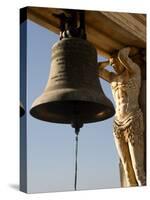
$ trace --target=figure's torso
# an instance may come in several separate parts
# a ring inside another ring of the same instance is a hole
[[[127,70],[125,70],[122,74],[115,77],[111,83],[111,86],[113,95],[116,105],[116,112],[115,116],[119,121],[123,121],[124,120],[132,113],[139,109],[139,105],[138,100],[140,90],[141,82],[140,77],[140,73],[138,72],[132,75],[133,76],[129,75],[129,74]]]

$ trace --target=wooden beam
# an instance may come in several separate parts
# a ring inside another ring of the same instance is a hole
[[[124,13],[104,12],[101,13],[104,15],[110,20],[114,22],[118,25],[124,30],[130,33],[137,38],[145,43],[146,41],[146,27],[144,21],[142,23],[141,21],[140,19],[139,21],[140,15],[138,19],[137,17],[137,13],[135,18],[134,15],[135,14]],[[142,17],[144,17],[143,15]]]
[[[140,48],[146,48],[146,15],[142,14],[136,14],[111,12],[89,11],[85,12],[86,23],[87,37],[90,42],[96,47],[98,52],[99,52],[104,56],[109,57],[114,50],[122,48],[126,46],[134,46]],[[58,34],[59,32],[58,25],[59,27],[59,20],[53,16],[54,13],[58,13],[63,12],[59,9],[50,8],[32,7],[28,7],[27,11],[27,15],[28,19],[29,19],[45,28]]]

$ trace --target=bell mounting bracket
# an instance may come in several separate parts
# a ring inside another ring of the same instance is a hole
[[[81,10],[63,9],[61,13],[57,14],[55,13],[52,15],[59,19],[60,38],[61,41],[63,38],[76,37],[84,39],[86,39],[85,24],[85,11]]]

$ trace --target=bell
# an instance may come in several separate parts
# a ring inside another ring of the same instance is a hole
[[[21,102],[20,103],[20,117],[22,117],[25,113],[24,107],[23,106]]]
[[[95,48],[88,41],[78,38],[73,37],[71,38],[65,38],[56,43],[52,48],[52,54],[51,69],[50,74],[47,85],[42,95],[35,100],[30,111],[31,115],[36,118],[42,120],[50,122],[61,123],[71,123],[73,127],[77,124],[80,128],[83,123],[89,123],[104,120],[108,118],[113,116],[115,112],[112,102],[105,96],[100,84],[98,76],[97,57],[97,53]]]

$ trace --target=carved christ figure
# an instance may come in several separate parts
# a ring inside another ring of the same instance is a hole
[[[99,76],[110,83],[112,91],[116,106],[116,112],[113,124],[113,133],[116,146],[119,156],[122,162],[126,178],[127,186],[145,185],[146,183],[144,167],[144,131],[143,114],[139,106],[138,100],[140,91],[141,83],[141,73],[139,65],[130,58],[129,55],[134,54],[138,49],[134,48],[127,47],[122,49],[111,57],[108,62],[99,63]],[[112,66],[115,72],[108,71],[105,67],[110,64]]]

